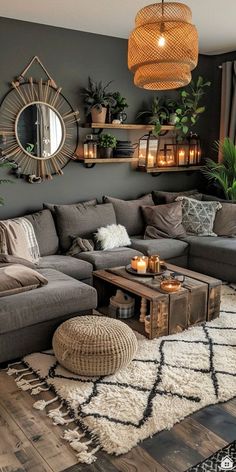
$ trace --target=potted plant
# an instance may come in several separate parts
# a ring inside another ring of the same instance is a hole
[[[126,98],[121,95],[119,91],[113,93],[113,98],[114,98],[116,102],[115,106],[114,106],[111,108],[112,120],[116,120],[120,122],[120,123],[124,122],[127,118],[127,114],[124,111],[128,106],[126,99]]]
[[[210,86],[212,82],[208,81],[204,82],[204,80],[200,75],[197,80],[190,83],[185,89],[181,90],[180,95],[175,112],[177,114],[176,129],[180,131],[180,138],[186,136],[189,131],[189,129],[195,125],[199,119],[201,114],[205,111],[205,106],[202,106],[200,103],[205,93],[205,88]]]
[[[89,76],[88,81],[88,87],[84,89],[82,93],[84,98],[84,102],[86,107],[86,116],[91,114],[92,122],[101,123],[105,123],[106,119],[107,107],[109,106],[113,107],[116,105],[116,101],[114,97],[113,98],[113,93],[107,90],[111,82],[111,81],[104,85],[100,82],[95,82]]]
[[[223,157],[222,162],[216,162],[211,159],[210,158],[206,159],[206,164],[202,171],[206,178],[211,181],[214,181],[221,190],[223,190],[226,199],[231,200],[236,200],[236,147],[233,141],[229,138],[225,138],[223,142],[216,142],[216,146],[217,150],[221,152]]]
[[[167,98],[166,103],[165,101],[165,106],[168,110],[168,125],[175,126],[177,122],[178,118],[176,111],[178,108],[179,107],[178,102],[177,100],[171,98]]]
[[[143,116],[149,117],[148,122],[149,124],[153,124],[154,126],[153,135],[158,136],[161,130],[161,128],[162,124],[166,121],[169,115],[169,113],[167,109],[164,105],[159,97],[154,97],[153,101],[149,110],[145,110],[138,113],[137,118],[139,118]]]
[[[101,150],[102,157],[107,158],[111,158],[112,156],[113,149],[115,148],[117,143],[117,139],[112,135],[108,133],[106,134],[101,134],[99,137],[99,146]]]

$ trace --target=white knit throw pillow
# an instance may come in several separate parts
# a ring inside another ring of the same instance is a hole
[[[125,227],[119,224],[120,225],[111,224],[113,225],[107,225],[109,226],[99,228],[96,234],[95,235],[96,240],[99,244],[102,250],[107,250],[112,249],[117,247],[126,246],[131,244],[131,242],[126,229]]]

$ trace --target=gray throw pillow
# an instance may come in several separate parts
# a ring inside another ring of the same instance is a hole
[[[77,205],[61,205],[55,207],[56,220],[61,248],[63,252],[67,252],[71,245],[71,238],[79,236],[81,238],[92,239],[94,234],[99,227],[117,223],[114,209],[111,203],[106,204],[94,205],[77,204]]]
[[[213,201],[207,202],[198,201],[194,199],[186,197],[179,197],[175,200],[182,202],[183,216],[183,225],[187,234],[189,235],[208,236],[217,236],[215,232],[214,234],[213,227],[217,211],[223,206],[218,202]]]
[[[9,265],[0,268],[0,297],[7,296],[35,289],[48,283],[47,279],[40,273],[30,268],[23,265],[13,264],[14,265]]]
[[[51,212],[46,209],[33,213],[24,217],[29,220],[33,226],[36,238],[39,246],[40,256],[44,256],[53,255],[57,253],[59,246],[59,241],[54,221]]]
[[[141,206],[146,205],[154,205],[154,203],[151,194],[148,194],[135,200],[123,200],[112,197],[105,196],[103,199],[106,202],[112,203],[115,211],[117,223],[125,227],[129,236],[140,235],[144,233],[145,227],[143,217],[141,210]]]
[[[182,224],[182,207],[181,202],[176,202],[168,204],[155,206],[151,207],[147,206],[142,207],[143,214],[147,225],[145,230],[144,239],[172,238],[182,238],[186,236],[184,228]]]
[[[214,228],[213,229],[215,233],[219,236],[234,237],[236,237],[236,204],[227,202],[228,203],[221,203],[222,207],[218,212],[217,212],[214,224]]]
[[[173,203],[176,199],[177,197],[182,196],[186,196],[200,200],[202,199],[202,194],[197,191],[199,190],[195,189],[184,191],[178,192],[158,191],[154,191],[153,190],[152,195],[154,202],[156,205],[168,203]]]

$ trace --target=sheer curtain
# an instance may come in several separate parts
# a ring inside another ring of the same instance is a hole
[[[230,137],[236,144],[236,61],[231,62],[226,62],[222,64],[222,77],[221,100],[221,106],[220,129],[220,142],[226,137]],[[219,154],[219,160],[222,158]]]

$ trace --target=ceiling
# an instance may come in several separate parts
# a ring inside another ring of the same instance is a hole
[[[0,0],[0,16],[60,27],[89,32],[122,38],[127,38],[134,25],[134,21],[135,15],[140,8],[153,2],[153,0],[42,0],[38,1],[32,0]],[[192,9],[193,15],[193,21],[197,27],[199,34],[199,38],[200,52],[206,54],[216,54],[236,50],[236,34],[235,29],[236,7],[236,0],[185,0],[181,3],[186,3]]]

